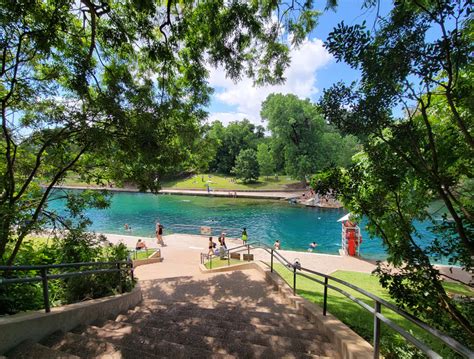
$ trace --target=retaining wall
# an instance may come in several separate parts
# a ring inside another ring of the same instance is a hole
[[[29,339],[34,341],[38,341],[57,331],[62,331],[66,332],[80,325],[87,325],[99,319],[103,319],[112,318],[120,313],[136,306],[142,301],[142,293],[138,284],[131,292],[123,294],[101,298],[73,304],[52,308],[50,313],[40,311],[21,313],[8,317],[0,318],[0,355],[12,349],[23,341]]]

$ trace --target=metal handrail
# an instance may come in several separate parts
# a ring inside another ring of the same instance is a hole
[[[8,278],[0,277],[0,285],[4,285],[21,283],[42,282],[43,298],[46,313],[50,313],[49,293],[48,280],[65,278],[95,274],[100,274],[118,272],[120,276],[122,272],[130,273],[131,280],[134,281],[133,266],[133,262],[129,261],[113,261],[111,262],[88,262],[68,263],[45,265],[35,265],[29,266],[25,265],[13,266],[0,266],[0,271],[8,272],[31,270],[41,271],[41,276],[14,278]],[[69,272],[57,274],[48,274],[49,269],[81,267],[101,267],[106,266],[113,266],[116,268],[104,268],[92,270],[86,270],[73,272]],[[122,294],[122,279],[119,277],[119,290]],[[121,267],[125,264],[125,268]]]
[[[474,358],[474,352],[469,349],[454,339],[431,327],[417,318],[383,299],[354,285],[340,279],[306,268],[300,266],[295,263],[292,264],[277,251],[261,243],[260,248],[264,250],[271,255],[271,270],[273,273],[273,256],[287,268],[292,268],[294,273],[293,291],[296,293],[296,274],[300,275],[310,280],[318,283],[324,285],[323,310],[323,315],[326,316],[327,304],[327,289],[330,288],[344,295],[361,306],[374,315],[374,358],[379,358],[380,320],[393,329],[431,358],[441,358],[441,356],[395,323],[384,316],[381,312],[381,305],[395,312],[440,340],[456,352],[468,358]],[[375,301],[375,308],[372,308],[364,302],[353,296],[342,289],[329,284],[329,279],[348,287],[362,294]],[[323,277],[324,282],[303,273],[297,273],[297,270],[306,272]]]
[[[38,270],[45,269],[64,268],[69,267],[92,266],[106,265],[117,264],[129,264],[129,261],[114,261],[110,262],[88,262],[66,263],[46,265],[35,265],[27,266],[29,265],[7,266],[0,266],[0,271],[21,270]]]
[[[227,254],[228,265],[230,265],[230,253],[233,252],[238,252],[242,251],[247,250],[248,254],[249,254],[248,259],[250,262],[250,248],[253,244],[257,247],[262,244],[261,243],[257,241],[253,241],[239,246],[230,248],[225,250]],[[208,255],[208,253],[202,253],[201,251],[200,256],[200,263],[204,265],[205,259],[206,257],[209,258],[210,268],[208,269],[212,269],[212,257],[218,257],[215,255]]]
[[[409,333],[404,329],[386,317],[381,313],[382,305],[403,317],[440,340],[454,351],[468,358],[474,358],[474,352],[457,341],[438,330],[431,327],[414,316],[381,298],[365,290],[343,280],[303,267],[298,263],[292,263],[276,250],[258,241],[254,241],[245,245],[229,249],[227,253],[246,246],[248,251],[250,251],[250,247],[262,249],[271,255],[270,270],[274,272],[273,265],[274,259],[281,263],[284,267],[293,272],[293,291],[296,295],[297,274],[324,286],[323,303],[323,315],[326,316],[327,310],[327,294],[328,288],[337,291],[358,304],[374,316],[374,358],[379,358],[380,354],[380,344],[381,322],[387,325],[431,358],[441,358],[441,356],[422,342]],[[373,308],[363,301],[355,297],[346,291],[333,285],[329,284],[329,280],[333,281],[358,292],[364,295],[375,302]],[[305,272],[322,277],[325,280],[320,280],[302,272]],[[203,263],[203,255],[201,252],[201,260]]]

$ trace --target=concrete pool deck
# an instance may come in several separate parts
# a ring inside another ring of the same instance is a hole
[[[271,199],[278,200],[286,200],[299,197],[308,191],[302,190],[234,190],[218,189],[209,191],[205,190],[191,189],[178,189],[164,188],[159,191],[159,194],[168,195],[180,195],[201,196],[216,197],[239,198]],[[115,187],[85,186],[81,186],[61,185],[54,188],[85,190],[91,189],[98,190],[107,190],[113,192],[139,192],[138,189],[130,187],[123,188]]]
[[[193,235],[185,234],[174,234],[163,237],[166,246],[160,248],[162,256],[164,259],[159,271],[156,271],[153,266],[144,266],[137,268],[136,273],[139,278],[144,280],[160,278],[165,278],[183,276],[192,276],[199,275],[200,253],[207,253],[208,249],[208,236]],[[361,259],[352,257],[317,253],[311,253],[294,251],[280,250],[279,252],[291,262],[297,257],[303,266],[322,273],[329,274],[339,269],[368,273],[372,272],[375,268],[375,264]],[[146,243],[149,248],[154,248],[158,247],[154,238],[140,237],[111,234],[103,234],[113,243],[123,242],[128,247],[134,247],[139,237]],[[256,259],[270,262],[270,255],[266,252],[260,249],[252,249]],[[242,241],[238,239],[226,238],[228,249],[242,245]],[[216,237],[213,241],[217,241]]]
[[[199,269],[200,259],[200,253],[208,252],[208,236],[181,234],[163,236],[166,246],[160,248],[163,259],[163,263],[142,266],[136,269],[135,273],[140,280],[145,280],[186,276],[202,276]],[[342,270],[366,273],[371,273],[376,267],[375,261],[354,257],[317,253],[313,253],[285,250],[280,250],[281,255],[291,262],[298,258],[303,267],[326,274],[330,274],[338,270]],[[104,234],[110,242],[115,243],[123,242],[127,247],[134,248],[138,238],[143,239],[149,248],[159,248],[155,238],[113,234]],[[472,281],[472,274],[465,272],[460,267],[446,266],[437,266],[438,270],[449,277],[468,283]],[[268,253],[260,249],[252,249],[256,259],[270,262],[270,257]],[[237,247],[243,243],[240,239],[225,238],[228,248]]]

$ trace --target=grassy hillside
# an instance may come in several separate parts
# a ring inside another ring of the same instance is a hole
[[[239,180],[235,180],[235,177],[211,174],[204,174],[200,175],[196,175],[185,179],[166,181],[162,183],[163,188],[182,189],[196,189],[203,190],[207,189],[207,184],[213,189],[236,190],[270,190],[274,189],[277,190],[288,189],[288,185],[293,186],[298,184],[298,182],[286,176],[279,176],[277,180],[273,177],[260,177],[258,182],[249,184],[244,184]]]
[[[281,190],[298,187],[299,186],[299,182],[286,176],[279,176],[277,180],[275,177],[260,177],[257,183],[243,184],[240,180],[236,180],[234,177],[214,174],[202,174],[174,180],[166,180],[162,182],[162,187],[165,189],[187,189],[206,190],[208,184],[212,190]],[[70,186],[85,186],[94,185],[83,182],[78,178],[74,176],[70,176],[60,184]]]

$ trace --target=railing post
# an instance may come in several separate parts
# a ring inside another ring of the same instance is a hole
[[[327,293],[328,277],[325,277],[324,285],[324,289],[323,306],[323,316],[326,316],[327,308]]]
[[[43,295],[45,310],[46,314],[50,312],[49,295],[48,281],[47,274],[47,270],[46,268],[42,268],[41,271]]]
[[[374,346],[373,344],[374,350],[374,359],[379,359],[380,343],[380,333],[381,327],[380,320],[376,315],[377,313],[381,313],[381,303],[377,301],[375,303],[374,325]]]
[[[130,265],[130,274],[132,282],[133,284],[134,278],[134,270],[133,263],[131,260]]]
[[[296,295],[296,267],[297,266],[293,265],[294,276],[293,277],[293,294]]]
[[[209,255],[209,261],[210,265],[209,269],[212,269],[212,255]]]
[[[117,263],[116,266],[118,270],[119,287],[119,292],[122,293],[123,293],[122,283],[121,268],[120,263]]]
[[[250,246],[248,243],[247,247],[248,251],[248,261],[250,261]]]
[[[230,266],[230,251],[228,250],[227,252],[228,266]]]
[[[273,249],[271,249],[271,272],[273,272]]]

